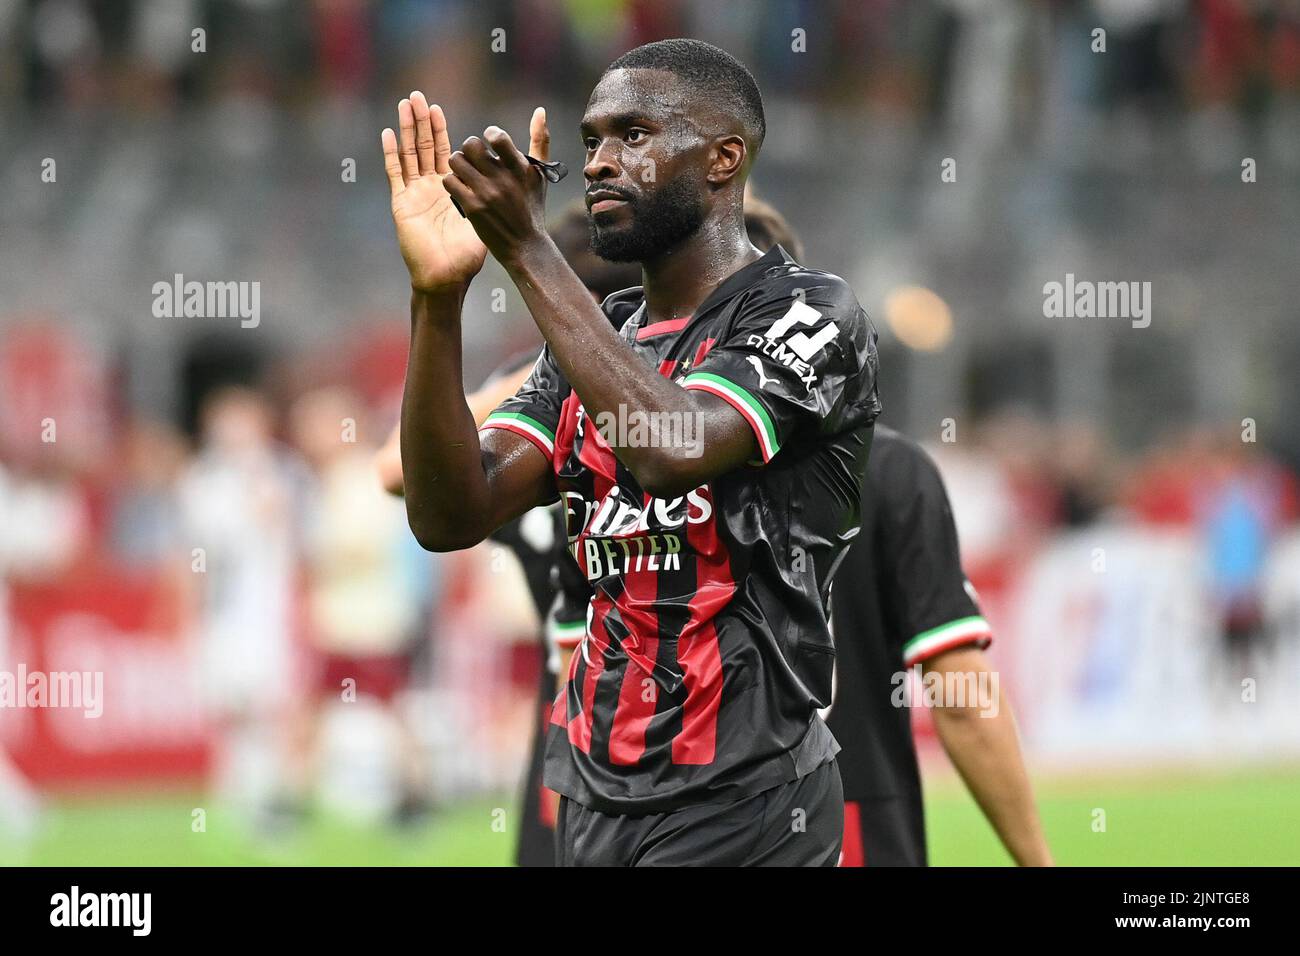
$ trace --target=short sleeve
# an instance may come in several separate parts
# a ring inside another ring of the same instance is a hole
[[[542,350],[529,376],[514,395],[499,405],[485,420],[480,430],[503,429],[520,435],[534,444],[546,457],[548,461],[553,461],[556,433],[563,403],[571,389],[553,359],[548,345]]]
[[[800,435],[829,435],[872,422],[880,410],[876,389],[877,360],[874,329],[846,283],[833,275],[806,272],[784,277],[775,288],[759,289],[740,309],[725,338],[709,351],[704,361],[685,376],[682,387],[709,392],[731,404],[752,427],[765,464],[785,445]]]
[[[992,632],[979,607],[977,596],[961,566],[958,539],[948,496],[936,466],[920,447],[908,442],[900,444],[900,454],[892,457],[877,487],[884,499],[880,506],[883,554],[887,556],[887,578],[896,601],[902,626],[904,663],[907,668],[958,646],[973,645],[984,649],[992,642]]]

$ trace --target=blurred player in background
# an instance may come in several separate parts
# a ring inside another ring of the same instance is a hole
[[[1010,706],[983,654],[992,636],[961,565],[951,508],[938,469],[918,444],[878,424],[862,494],[862,528],[836,578],[830,601],[836,649],[836,688],[827,721],[842,747],[839,758],[846,802],[843,865],[927,865],[921,784],[911,725],[911,708],[904,705],[900,682],[912,680],[907,671],[919,665],[925,680],[963,689],[961,701],[944,697],[930,711],[943,747],[1015,862],[1022,865],[1049,865],[1051,859],[1036,810]]]
[[[63,482],[6,470],[0,465],[0,668],[12,676],[18,672],[17,648],[11,637],[8,582],[52,577],[71,563],[86,539],[88,519],[79,495]],[[40,821],[42,802],[37,793],[6,753],[4,735],[0,732],[0,841],[7,838],[22,844],[35,834]],[[27,689],[12,678],[14,694],[27,694]],[[12,701],[0,706],[0,720],[4,719],[4,705],[12,706]]]
[[[307,590],[307,637],[318,658],[315,681],[300,746],[305,765],[302,794],[316,778],[320,733],[331,703],[367,698],[378,703],[399,732],[400,796],[396,809],[397,822],[409,823],[423,816],[429,805],[430,784],[423,748],[399,697],[410,681],[412,664],[422,637],[422,584],[429,578],[429,561],[413,554],[403,508],[374,485],[373,447],[358,441],[358,432],[366,430],[361,401],[355,394],[343,388],[327,388],[301,396],[290,411],[293,440],[315,472],[315,491],[304,519],[303,549]]]
[[[1207,550],[1211,572],[1212,603],[1227,659],[1221,673],[1230,684],[1239,687],[1242,679],[1265,671],[1270,665],[1272,636],[1264,612],[1264,589],[1268,559],[1282,532],[1296,517],[1296,486],[1293,478],[1266,458],[1254,443],[1243,442],[1235,435],[1218,435],[1208,428],[1203,438],[1209,452],[1206,456],[1208,464],[1201,475],[1194,504],[1198,525]]]
[[[273,439],[273,413],[263,394],[244,387],[221,387],[206,397],[201,410],[201,447],[180,481],[181,541],[180,581],[196,634],[200,682],[206,706],[217,727],[214,790],[259,827],[278,827],[293,788],[294,718],[299,702],[294,691],[294,595],[301,516],[299,509],[311,481],[305,466],[291,451]]]

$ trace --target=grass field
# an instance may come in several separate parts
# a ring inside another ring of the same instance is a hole
[[[207,810],[206,832],[191,832],[191,812],[202,801],[176,793],[65,797],[51,801],[45,827],[25,849],[0,841],[0,865],[505,865],[511,860],[513,802],[478,801],[445,808],[426,825],[407,831],[361,828],[316,817],[289,836],[258,839],[224,823],[219,811]],[[1300,865],[1300,769],[1260,769],[1219,775],[1159,774],[1039,780],[1037,790],[1048,837],[1059,864],[1097,866],[1160,865]],[[937,865],[1006,865],[1009,861],[973,802],[956,780],[942,779],[930,786],[927,805],[932,862]],[[1094,832],[1094,810],[1105,811],[1105,832]]]

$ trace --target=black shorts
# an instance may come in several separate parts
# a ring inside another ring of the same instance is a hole
[[[633,817],[608,815],[562,798],[557,822],[557,855],[562,866],[836,866],[840,855],[844,816],[843,791],[838,767],[833,760],[797,780],[728,804],[703,804],[665,813]]]

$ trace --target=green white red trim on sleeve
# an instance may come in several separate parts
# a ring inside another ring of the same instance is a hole
[[[915,664],[933,657],[944,651],[967,644],[976,644],[982,649],[992,642],[992,631],[983,617],[977,615],[961,618],[917,634],[903,646],[904,666],[909,668]]]
[[[513,432],[522,436],[533,442],[546,456],[550,461],[554,454],[554,432],[535,419],[521,413],[500,411],[493,411],[479,429],[498,428]]]
[[[749,392],[726,379],[710,372],[696,372],[686,376],[682,383],[683,387],[689,390],[702,390],[718,396],[731,405],[744,417],[754,431],[764,463],[770,461],[780,449],[775,427],[769,414],[760,402]]]
[[[549,626],[551,640],[559,647],[570,649],[576,647],[586,635],[586,622],[582,620],[567,622],[561,622],[551,618]]]

